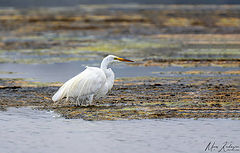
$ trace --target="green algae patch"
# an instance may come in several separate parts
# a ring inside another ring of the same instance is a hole
[[[186,54],[190,54],[201,55],[201,54],[205,55],[203,54],[216,55],[214,54],[219,55],[217,54],[221,55],[225,55],[229,54],[232,55],[230,54],[235,55],[240,55],[240,49],[230,49],[226,48],[222,49],[217,49],[212,48],[208,49],[189,49],[179,53]]]
[[[123,52],[126,50],[132,50],[134,51],[138,49],[142,50],[152,48],[159,48],[172,47],[176,47],[177,45],[170,44],[166,43],[162,43],[158,41],[144,40],[146,41],[140,40],[134,40],[126,39],[128,40],[105,41],[101,42],[101,41],[96,43],[90,44],[87,46],[79,47],[75,49],[82,51],[86,51],[105,52],[116,52],[118,53]]]
[[[210,66],[217,67],[240,67],[240,59],[238,58],[229,58],[231,59],[225,58],[212,58],[214,59],[208,58],[202,59],[194,58],[186,59],[182,58],[174,59],[168,59],[157,58],[153,59],[148,59],[143,62],[140,62],[131,64],[131,65],[136,66],[153,66],[168,67],[172,66],[179,67],[198,67],[202,66],[203,67],[212,67]],[[176,71],[171,73],[181,73],[183,72],[179,72]],[[215,72],[211,72],[209,73],[213,73]]]
[[[178,17],[176,18],[170,18],[165,21],[164,25],[167,26],[171,26],[175,27],[179,26],[182,27],[191,25],[192,21],[186,18],[182,18]]]
[[[0,74],[17,74],[17,72],[12,72],[4,71],[0,71]]]
[[[230,17],[228,18],[220,18],[216,23],[217,26],[224,27],[239,27],[240,25],[240,19],[238,18]]]
[[[15,78],[13,79],[5,78],[1,78],[0,81],[0,87],[3,88],[10,88],[19,87],[17,88],[26,87],[41,87],[52,86],[56,86],[58,87],[62,85],[62,83],[58,82],[46,83],[33,81],[29,81],[32,79]]]
[[[72,37],[64,37],[58,36],[59,39],[55,38],[51,38],[50,41],[34,39],[30,39],[20,38],[12,41],[8,40],[12,43],[6,43],[2,45],[1,55],[0,58],[0,62],[5,63],[23,63],[27,64],[40,63],[51,63],[66,62],[80,60],[88,60],[93,58],[93,55],[97,56],[106,54],[125,55],[125,56],[139,58],[137,57],[145,56],[146,51],[151,50],[157,50],[153,52],[158,52],[159,49],[170,48],[174,48],[179,47],[179,44],[175,44],[171,42],[161,40],[141,39],[136,38],[132,39],[110,40],[111,39],[103,40],[99,40],[89,39],[89,40],[70,38]]]

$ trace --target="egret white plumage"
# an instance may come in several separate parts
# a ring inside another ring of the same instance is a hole
[[[113,86],[114,82],[114,73],[109,66],[110,64],[116,62],[114,61],[134,62],[134,61],[122,58],[112,55],[108,55],[108,56],[104,58],[101,64],[100,68],[96,67],[86,67],[86,69],[85,70],[69,80],[62,85],[52,98],[53,102],[58,101],[66,97],[66,101],[68,101],[70,97],[76,99],[76,105],[80,105],[87,104],[91,105],[92,102],[94,97],[99,98],[104,96],[110,91]]]

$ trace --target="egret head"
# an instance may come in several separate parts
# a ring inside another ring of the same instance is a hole
[[[104,58],[101,64],[101,67],[106,67],[110,64],[121,61],[122,62],[134,62],[134,61],[122,58],[118,57],[114,55],[108,55],[108,56]]]
[[[126,62],[134,62],[134,61],[122,58],[118,57],[114,55],[109,55],[103,59],[108,59],[106,60],[111,63],[114,62],[118,62],[120,61],[123,62],[121,61]]]

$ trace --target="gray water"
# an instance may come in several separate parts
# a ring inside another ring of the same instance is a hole
[[[209,142],[215,142],[220,148],[226,141],[236,146],[240,146],[240,139],[239,120],[223,119],[201,119],[195,120],[191,119],[147,120],[115,121],[85,121],[80,119],[72,120],[62,118],[53,112],[34,110],[30,108],[9,108],[8,111],[0,112],[0,153],[7,153],[75,153],[79,152],[96,153],[159,153],[163,152],[174,153],[203,153],[206,147]],[[217,150],[209,151],[206,152],[217,152]]]
[[[94,66],[99,67],[99,63],[102,61],[92,60],[87,61],[78,61],[62,63],[46,64],[26,64],[4,63],[0,64],[0,72],[12,72],[10,73],[0,73],[0,78],[24,78],[33,79],[34,81],[47,82],[64,82],[76,75],[85,69],[85,66]],[[192,70],[208,72],[221,72],[235,70],[239,70],[239,67],[216,67],[212,66],[204,67],[186,67],[170,66],[166,67],[154,66],[150,66],[146,67],[142,66],[131,66],[121,63],[117,63],[112,66],[112,68],[115,73],[116,78],[127,77],[143,77],[147,76],[156,77],[199,77],[199,76],[204,77],[214,77],[235,76],[230,74],[214,73],[194,74],[195,75],[189,74],[184,74],[180,72],[192,71]],[[178,73],[171,73],[176,72]],[[240,75],[235,75],[238,76]]]

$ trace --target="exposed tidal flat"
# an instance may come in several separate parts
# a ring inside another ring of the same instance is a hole
[[[114,5],[84,5],[72,7],[61,7],[25,9],[0,8],[0,78],[0,90],[1,94],[0,105],[2,110],[12,107],[29,106],[39,109],[53,110],[66,118],[81,118],[85,120],[117,120],[140,119],[185,118],[232,118],[239,119],[240,111],[240,5],[234,5],[193,5],[165,5]],[[92,66],[98,66],[100,61],[106,54],[113,54],[119,56],[124,56],[137,62],[127,65],[119,65],[113,66],[117,76],[113,90],[105,98],[94,101],[94,106],[85,106],[77,107],[70,103],[61,102],[53,103],[50,98],[63,82],[77,74],[87,65]]]
[[[212,77],[203,78],[146,78],[142,78],[130,78],[119,80],[115,83],[114,87],[107,97],[94,101],[94,106],[85,106],[77,107],[70,103],[63,101],[56,103],[51,102],[51,97],[58,88],[59,84],[52,84],[47,86],[43,83],[31,83],[21,80],[1,80],[5,83],[1,87],[1,107],[3,110],[9,107],[32,106],[38,109],[42,109],[53,110],[66,118],[81,118],[87,120],[100,120],[145,119],[170,118],[239,118],[239,77],[211,78]]]

